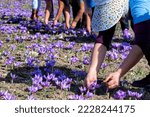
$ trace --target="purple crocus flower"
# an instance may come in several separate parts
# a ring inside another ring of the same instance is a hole
[[[80,87],[79,87],[81,94],[84,94],[87,90],[87,88],[82,86]]]
[[[78,58],[73,56],[74,57],[71,57],[70,61],[71,59],[71,63],[75,63],[79,61],[79,59]]]
[[[78,95],[70,95],[69,94],[68,99],[73,100],[74,100],[78,99]],[[77,98],[76,99],[76,97],[77,97]]]
[[[109,52],[108,51],[107,56],[110,60],[114,60],[118,59],[118,54],[115,52]]]
[[[56,62],[55,60],[50,60],[52,61],[46,61],[46,67],[54,67],[54,66]]]
[[[58,48],[63,48],[64,46],[63,42],[59,40],[59,41],[55,43],[55,47]]]
[[[56,57],[56,55],[52,53],[50,53],[48,57],[51,59],[55,59]]]
[[[33,76],[38,75],[42,76],[42,72],[39,68],[39,66],[36,66],[34,69],[33,73],[32,71],[31,74]]]
[[[106,63],[102,63],[101,67],[102,69],[108,66],[108,64]]]
[[[125,91],[121,90],[118,90],[114,95],[113,97],[116,99],[122,99],[126,98],[127,95]]]
[[[18,36],[16,36],[15,39],[16,41],[21,43],[22,42],[24,41]]]
[[[55,69],[54,72],[55,75],[58,76],[62,75],[63,73],[61,70],[57,69]]]
[[[31,57],[27,57],[26,61],[27,65],[31,66],[35,65],[33,63],[35,60],[35,58]]]
[[[56,86],[61,86],[61,81],[55,79],[55,82]]]
[[[45,47],[42,46],[38,48],[38,53],[43,54],[45,54],[47,51]]]
[[[42,82],[43,78],[42,79],[41,75],[35,75],[34,79],[33,77],[32,80],[32,84],[36,85]]]
[[[9,65],[13,64],[15,57],[10,57],[5,61],[5,65]]]
[[[38,87],[36,86],[32,86],[28,88],[29,92],[32,93],[36,93],[38,91]]]
[[[72,82],[72,78],[68,78],[68,76],[64,81],[68,83],[69,84],[73,83]]]
[[[3,43],[4,42],[0,41],[0,47],[2,47]]]
[[[14,66],[17,67],[21,66],[21,62],[16,62],[15,61]]]
[[[93,92],[87,91],[86,96],[88,98],[92,98],[94,96]]]
[[[4,95],[3,98],[5,100],[16,100],[16,97],[12,95],[9,93],[8,93]]]
[[[10,55],[10,51],[5,51],[2,53],[6,56]]]
[[[72,35],[76,35],[76,31],[73,29],[69,29],[69,31]]]
[[[83,32],[83,36],[88,36],[88,33],[84,28],[82,34]]]
[[[131,39],[132,38],[132,34],[130,33],[129,29],[125,29],[123,32],[123,37],[126,39]]]
[[[0,74],[0,78],[2,78],[2,74]]]
[[[13,80],[17,78],[16,74],[10,73],[10,75],[12,79]]]
[[[95,81],[87,88],[91,91],[94,91],[97,86],[97,81]]]
[[[89,65],[90,61],[90,58],[85,56],[83,59],[83,64],[88,65]]]
[[[1,89],[0,92],[0,97],[3,96],[4,93]]]
[[[75,42],[70,42],[68,46],[65,48],[70,49],[74,48],[75,44]]]
[[[54,79],[55,79],[55,74],[51,73],[53,74],[49,74],[43,78],[47,79],[46,80],[50,81]]]
[[[143,93],[140,93],[128,90],[127,92],[129,96],[134,97],[138,99],[140,99],[143,95]]]
[[[16,97],[8,92],[8,89],[7,91],[3,92],[5,91],[0,91],[0,98],[4,99],[5,100],[16,100]]]
[[[49,87],[50,86],[50,82],[46,81],[39,83],[44,87]]]
[[[13,52],[16,48],[16,45],[11,45],[11,49]]]
[[[70,89],[70,87],[71,85],[64,81],[62,81],[61,83],[61,87],[60,85],[61,89]]]
[[[65,75],[60,75],[59,77],[58,75],[58,80],[62,81],[66,79],[68,77]]]
[[[128,54],[124,53],[125,54],[121,54],[121,58],[123,61],[126,57],[127,59]]]
[[[90,51],[91,49],[92,47],[93,49],[93,45],[87,44],[85,42],[85,45],[84,43],[80,49],[82,51]]]

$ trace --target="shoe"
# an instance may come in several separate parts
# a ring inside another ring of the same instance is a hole
[[[124,38],[129,40],[132,39],[132,35],[128,29],[125,29],[123,32],[123,36]]]
[[[150,85],[150,74],[148,75],[144,78],[140,80],[134,81],[132,84],[132,86],[137,87],[145,87],[149,85]]]

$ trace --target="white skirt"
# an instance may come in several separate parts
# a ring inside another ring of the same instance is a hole
[[[100,5],[96,5],[94,11],[92,19],[92,30],[95,32],[104,31],[109,29],[115,25],[121,18],[121,17],[125,17],[126,14],[128,14],[129,6],[129,0],[112,0],[108,3],[107,3]]]

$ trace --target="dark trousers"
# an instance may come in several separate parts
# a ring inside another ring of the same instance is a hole
[[[139,46],[142,50],[147,60],[149,65],[150,65],[150,20],[148,20],[143,22],[142,22],[134,25],[135,39],[135,44]]]
[[[110,48],[110,46],[112,39],[113,36],[115,31],[116,25],[113,26],[113,27],[109,29],[104,31],[100,31],[98,37],[96,39],[96,43],[100,43],[104,45],[107,49],[108,51]]]
[[[52,6],[52,7],[50,15],[50,19],[51,21],[54,17],[54,7],[53,0],[51,0]]]
[[[77,0],[75,0],[71,3],[73,15],[73,18],[74,20],[77,15],[80,9],[80,6],[78,2],[75,1]],[[77,24],[76,28],[81,28],[82,20],[80,19]]]

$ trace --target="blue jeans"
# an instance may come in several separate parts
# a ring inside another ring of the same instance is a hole
[[[32,9],[37,10],[39,10],[41,5],[41,0],[32,0]]]

